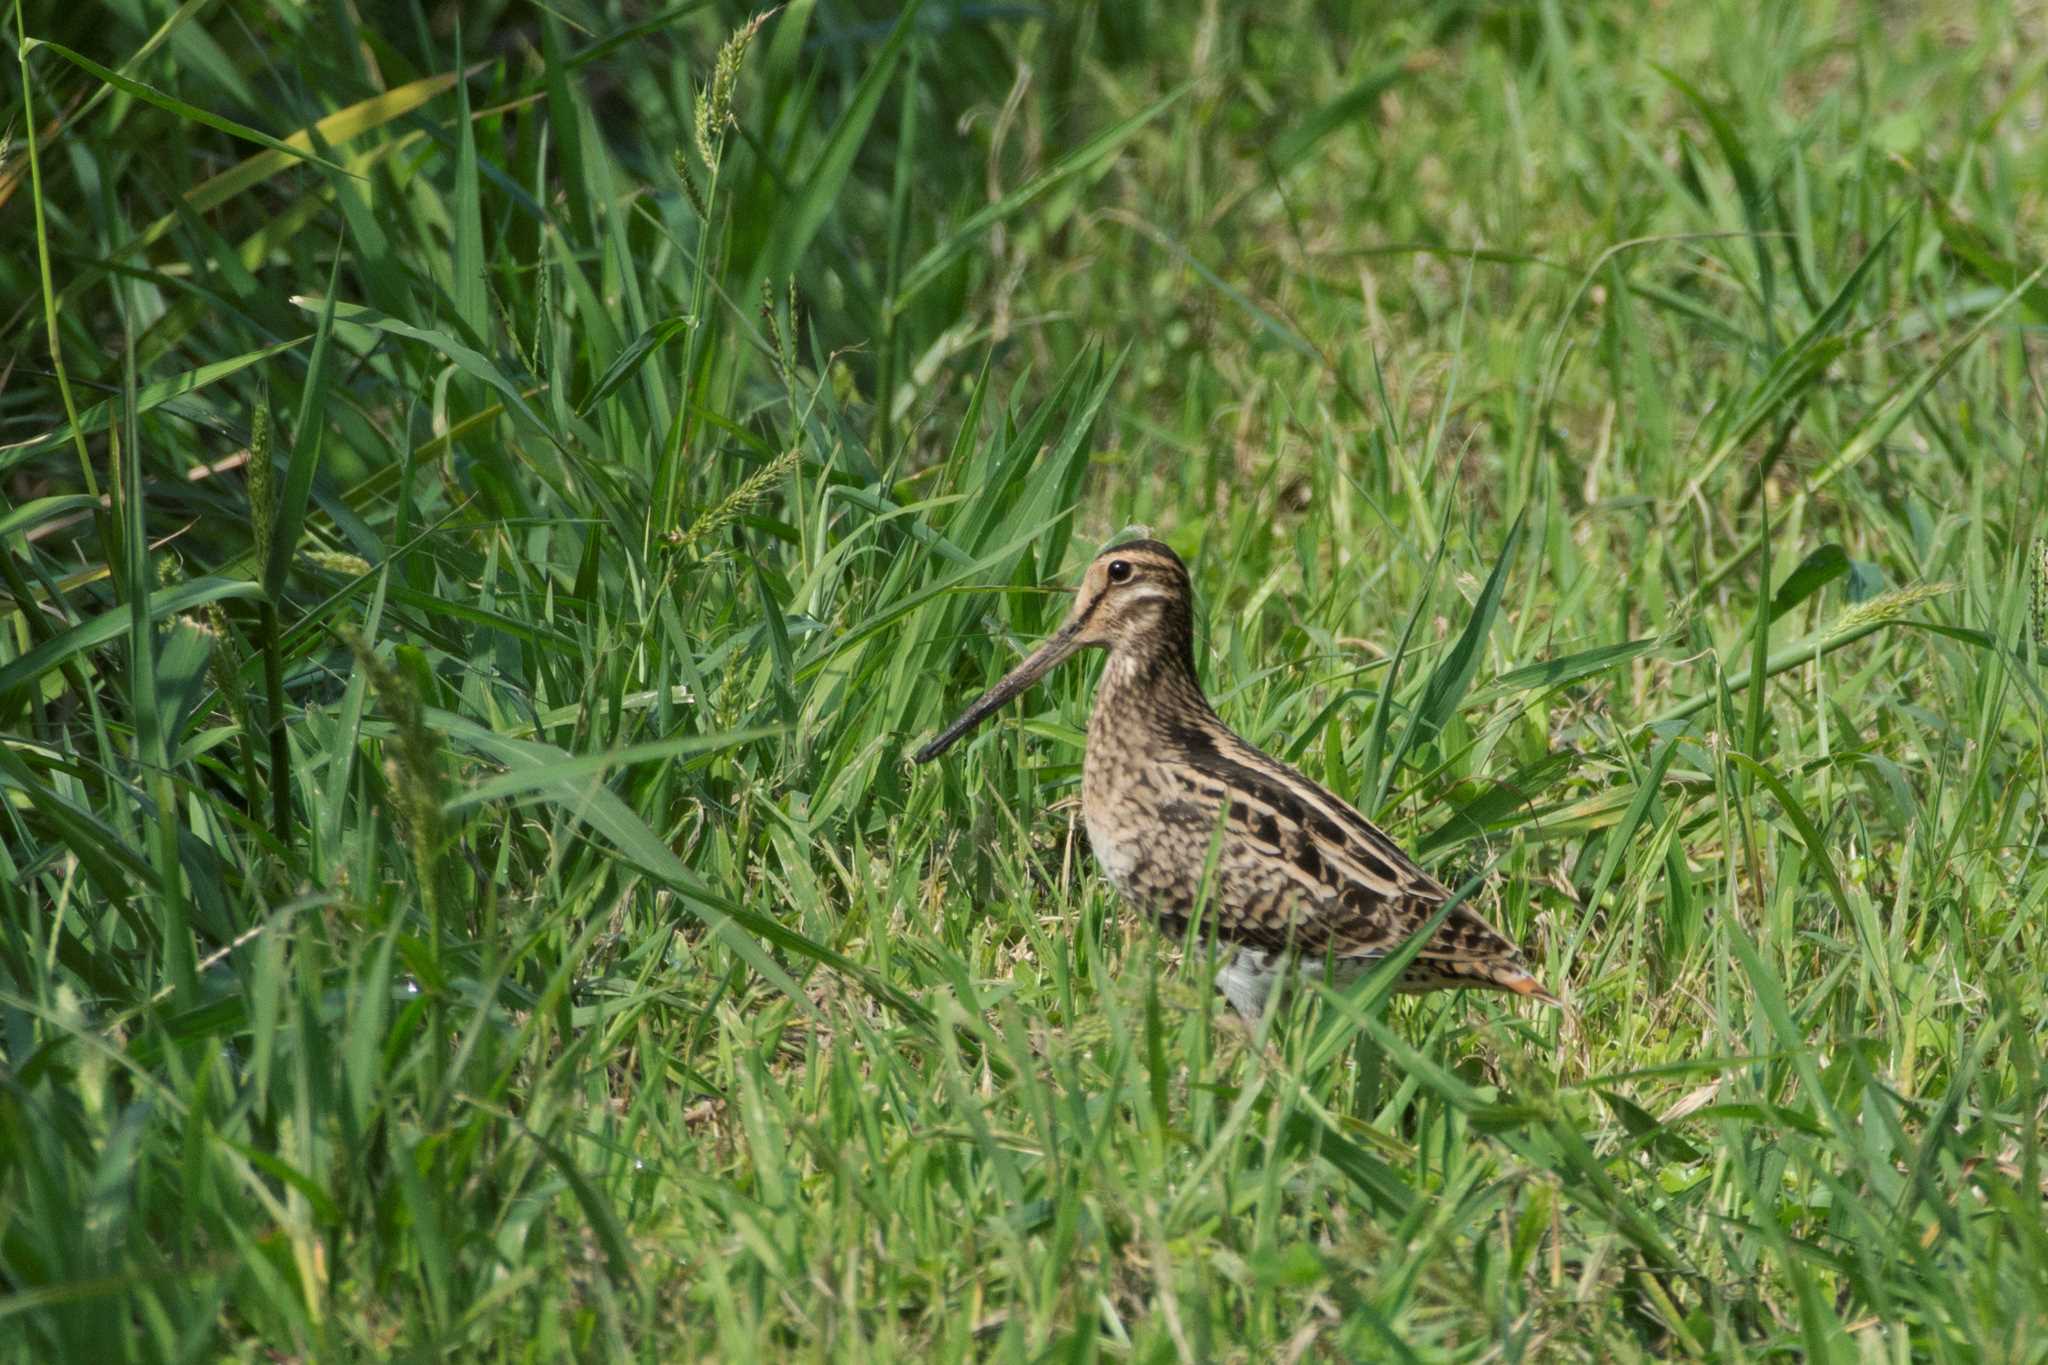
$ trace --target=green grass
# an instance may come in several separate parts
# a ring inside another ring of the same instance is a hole
[[[792,3],[724,57],[748,15],[729,4],[190,5],[25,6],[6,27],[21,78],[0,179],[0,573],[0,1355],[25,1360],[216,1359],[2048,1359],[2042,1060],[2048,973],[2041,552],[2048,38],[2033,7],[1547,4],[1013,6]],[[1227,721],[1373,813],[1519,941],[1568,1014],[1489,997],[1306,992],[1252,1041],[1212,996],[1210,950],[1131,922],[1093,871],[1075,809],[1089,670],[1073,667],[930,769],[906,755],[1053,623],[1086,556],[1137,523],[1187,556],[1201,597],[1200,666]]]

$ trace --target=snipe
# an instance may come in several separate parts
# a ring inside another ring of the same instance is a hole
[[[1169,546],[1140,539],[1106,549],[1088,568],[1070,615],[1058,631],[914,756],[929,762],[1076,651],[1090,647],[1109,650],[1089,724],[1083,775],[1083,816],[1095,857],[1124,900],[1152,916],[1167,934],[1183,933],[1208,878],[1206,921],[1218,938],[1239,948],[1216,982],[1243,1016],[1256,1021],[1291,959],[1360,971],[1430,924],[1452,895],[1369,820],[1337,796],[1230,732],[1207,703],[1194,670],[1191,585],[1185,566]],[[1405,968],[1397,989],[1494,988],[1558,1004],[1523,966],[1513,945],[1467,906],[1455,905]]]

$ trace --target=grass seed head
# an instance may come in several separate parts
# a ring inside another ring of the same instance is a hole
[[[701,513],[688,530],[669,542],[680,550],[714,538],[718,533],[738,520],[750,507],[768,494],[800,462],[801,450],[795,447],[751,475],[722,500]]]
[[[2033,637],[2037,646],[2048,648],[2048,537],[2036,537],[2033,543],[2032,623]]]
[[[413,680],[376,651],[369,641],[352,631],[343,631],[343,637],[395,730],[395,742],[387,753],[385,773],[400,824],[423,862],[430,863],[440,844],[445,777],[442,737],[424,723],[425,702]]]
[[[1910,585],[1882,593],[1847,609],[1838,617],[1830,631],[1831,635],[1850,635],[1869,627],[1900,619],[1921,603],[1951,592],[1955,585],[1945,582]]]
[[[344,552],[319,549],[309,549],[301,552],[298,557],[300,563],[309,568],[351,578],[367,577],[371,571],[371,565],[360,556]]]
[[[247,482],[256,555],[259,564],[268,562],[275,521],[275,494],[272,458],[273,433],[268,407],[258,406],[252,414]]]
[[[699,90],[695,105],[694,134],[697,149],[705,166],[715,172],[718,165],[725,129],[738,125],[733,113],[734,96],[745,53],[755,34],[773,11],[765,11],[732,33],[720,50],[709,82]]]

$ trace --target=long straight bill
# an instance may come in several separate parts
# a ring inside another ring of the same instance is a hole
[[[921,764],[936,758],[1002,706],[1034,685],[1049,671],[1072,654],[1077,647],[1078,622],[1065,626],[972,704],[947,728],[914,754],[914,761]]]

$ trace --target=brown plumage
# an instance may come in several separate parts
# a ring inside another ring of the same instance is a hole
[[[1181,559],[1163,543],[1139,539],[1106,549],[1089,567],[1070,615],[1059,631],[914,756],[919,763],[931,760],[1073,653],[1090,646],[1109,650],[1089,725],[1083,776],[1083,815],[1097,861],[1124,899],[1152,916],[1169,935],[1184,931],[1208,876],[1207,924],[1222,941],[1240,946],[1236,959],[1218,975],[1218,985],[1245,1016],[1260,1015],[1291,957],[1313,971],[1325,962],[1360,971],[1430,924],[1452,895],[1357,810],[1303,775],[1250,745],[1226,727],[1203,697],[1194,669],[1191,583]],[[1455,905],[1403,971],[1400,990],[1487,986],[1558,1004],[1523,966],[1514,947],[1467,905]]]

